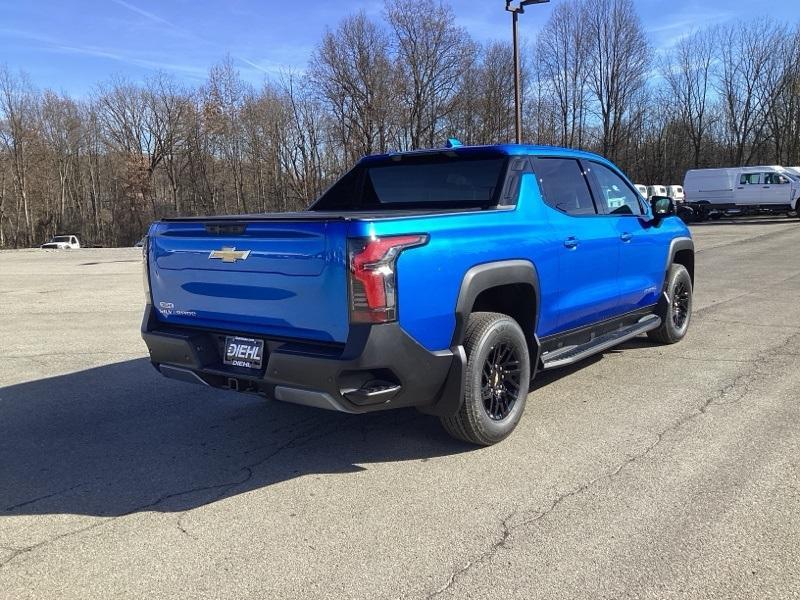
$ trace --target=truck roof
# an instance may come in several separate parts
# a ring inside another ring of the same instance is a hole
[[[609,161],[600,155],[586,151],[556,146],[521,144],[495,144],[491,145],[460,146],[449,148],[434,148],[370,155],[362,158],[358,163],[367,164],[393,159],[401,161],[403,157],[424,156],[442,154],[456,156],[494,155],[499,156],[539,155],[544,156],[560,156],[572,158],[584,158],[598,160],[610,165]]]

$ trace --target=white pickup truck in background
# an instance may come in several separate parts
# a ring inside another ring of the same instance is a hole
[[[800,196],[800,174],[781,166],[758,166],[691,170],[686,173],[683,185],[686,203],[694,210],[698,221],[710,217],[717,218],[726,212],[749,214],[768,213],[779,214],[797,210],[798,200]]]
[[[44,249],[78,249],[81,247],[77,236],[73,235],[58,235],[53,237],[47,242],[39,246]]]

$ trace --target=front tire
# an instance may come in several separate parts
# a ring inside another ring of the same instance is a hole
[[[666,289],[669,302],[666,312],[662,317],[662,324],[656,329],[648,332],[648,338],[663,344],[674,344],[686,336],[691,318],[693,290],[691,278],[686,268],[679,264],[673,264],[668,271]]]
[[[468,317],[464,347],[467,357],[465,389],[465,397],[460,409],[454,416],[440,418],[444,428],[451,436],[477,445],[488,446],[504,440],[516,427],[523,413],[530,382],[530,359],[526,339],[518,323],[510,317],[501,313],[475,312]]]

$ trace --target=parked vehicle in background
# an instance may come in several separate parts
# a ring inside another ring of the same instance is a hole
[[[413,406],[440,419],[450,435],[480,445],[494,444],[510,434],[522,416],[531,380],[537,371],[567,366],[645,332],[658,343],[675,343],[684,337],[690,323],[695,250],[688,228],[676,217],[669,197],[648,204],[615,165],[595,154],[553,147],[504,145],[385,154],[364,158],[304,212],[164,219],[151,225],[145,245],[145,291],[147,303],[141,331],[154,366],[166,377],[232,390],[256,392],[278,400],[351,413],[362,413]]]
[[[647,187],[647,197],[651,198],[655,196],[665,197],[668,195],[666,186],[660,185],[652,185]]]
[[[679,185],[667,185],[666,195],[671,198],[677,204],[681,204],[684,202],[685,198],[683,187]]]
[[[646,199],[649,198],[648,190],[647,186],[640,184],[635,184],[635,187],[642,197]]]
[[[770,213],[785,213],[796,210],[800,193],[800,176],[781,166],[758,166],[691,170],[687,172],[684,180],[685,202],[694,209],[698,219],[703,220],[708,217],[717,218],[726,212],[749,214]]]
[[[73,235],[58,235],[53,237],[47,242],[39,246],[44,249],[78,249],[81,247],[77,236]]]

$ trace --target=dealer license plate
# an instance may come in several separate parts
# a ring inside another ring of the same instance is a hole
[[[223,362],[228,365],[254,369],[261,369],[264,356],[264,341],[260,340],[235,336],[226,336],[225,347],[225,352]]]

